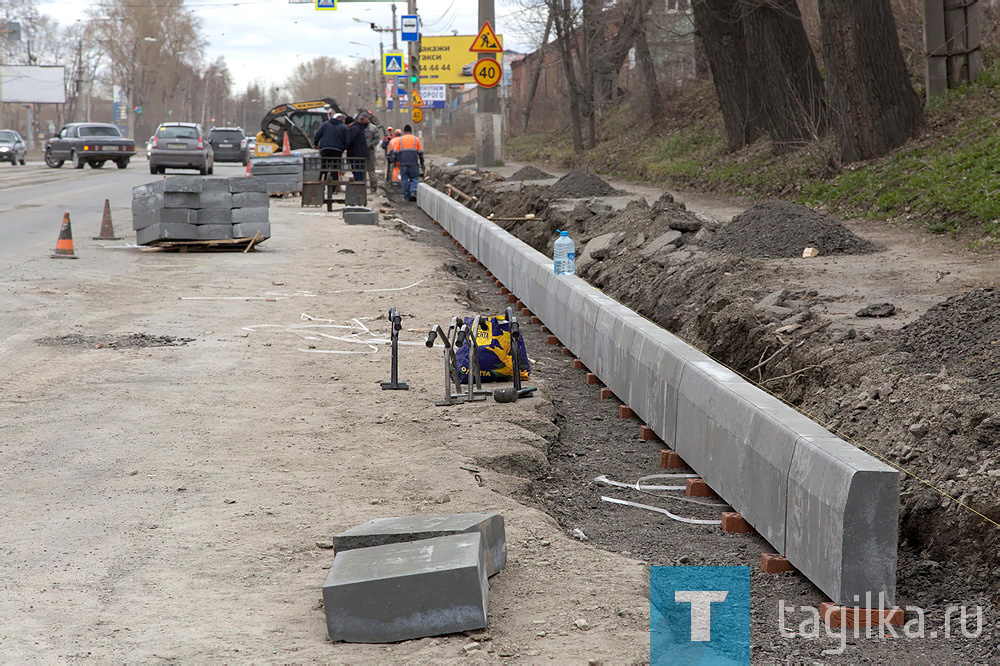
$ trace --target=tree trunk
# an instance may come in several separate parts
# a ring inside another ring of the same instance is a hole
[[[651,118],[658,123],[662,118],[663,114],[661,93],[656,74],[655,66],[649,49],[646,32],[646,24],[644,23],[635,45],[637,60],[646,83],[647,91],[647,99]]]
[[[882,156],[916,134],[923,123],[922,107],[909,79],[899,44],[896,27],[889,0],[866,0],[862,2],[844,2],[836,0],[820,0],[821,39],[829,93],[842,161],[846,163]]]
[[[541,72],[544,65],[546,50],[553,23],[553,10],[550,8],[543,36],[540,47],[536,52],[537,56],[537,62],[532,72],[529,87],[528,93],[523,114],[523,131],[527,133],[534,100],[536,94]]]
[[[553,13],[553,21],[562,62],[567,83],[569,102],[572,140],[575,152],[582,152],[583,148],[581,101],[581,88],[575,74],[573,41],[575,37],[572,27],[573,16],[571,0],[550,0],[550,7]]]
[[[826,131],[828,123],[828,108],[822,80],[795,0],[743,0],[742,26],[745,43],[753,46],[748,49],[749,65],[754,74],[753,79],[769,133],[777,150],[784,151],[818,139]]]
[[[748,50],[740,20],[740,5],[730,0],[694,0],[692,4],[696,33],[701,37],[710,66],[726,129],[729,150],[737,150],[754,142],[763,134],[764,124],[760,100],[753,82],[759,73],[749,67]]]
[[[579,60],[582,73],[585,103],[583,107],[583,113],[588,122],[588,130],[587,149],[596,148],[596,115],[600,100],[599,90],[602,86],[603,72],[599,62],[600,58],[597,54],[602,51],[605,24],[602,10],[603,0],[582,0],[582,31],[583,43]]]

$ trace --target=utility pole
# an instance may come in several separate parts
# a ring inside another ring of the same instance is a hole
[[[475,119],[476,147],[475,145],[476,164],[480,167],[489,166],[495,166],[502,155],[501,133],[502,129],[498,91],[497,87],[485,88],[480,86],[477,92],[477,111]],[[495,29],[495,13],[494,0],[479,0],[479,23],[482,27],[487,20]],[[494,54],[484,53],[479,53],[479,61],[493,56]]]
[[[387,106],[390,99],[391,100],[393,109],[391,116],[394,127],[398,128],[402,128],[401,120],[402,116],[399,102],[398,89],[398,81],[396,76],[389,76],[388,79],[392,87],[391,93],[387,98]],[[392,36],[392,46],[393,52],[398,52],[396,6],[394,2],[391,6],[392,12],[392,28],[379,28],[374,22],[370,23],[371,30],[378,33],[391,32]],[[382,55],[382,62],[384,62],[384,55],[383,46],[380,40],[380,55]]]
[[[418,32],[418,40],[409,42],[408,49],[409,71],[409,95],[410,109],[411,113],[415,108],[414,100],[418,91],[419,75],[419,54],[420,50],[419,31],[419,19],[417,20]],[[416,0],[408,0],[408,15],[413,16],[417,14]],[[417,134],[416,127],[413,134]]]

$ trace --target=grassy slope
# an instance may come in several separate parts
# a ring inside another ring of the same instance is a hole
[[[836,169],[832,166],[836,152],[831,138],[785,156],[776,156],[765,141],[733,154],[725,150],[722,124],[714,98],[701,86],[678,94],[667,106],[666,132],[655,133],[636,126],[635,119],[648,117],[646,110],[619,108],[602,121],[602,138],[595,149],[574,155],[568,130],[509,138],[505,150],[514,159],[572,165],[586,164],[603,174],[764,198],[780,196],[843,215],[923,224],[928,231],[960,233],[976,249],[1000,248],[1000,63],[996,61],[973,85],[949,92],[926,109],[926,126],[920,135],[889,156]]]

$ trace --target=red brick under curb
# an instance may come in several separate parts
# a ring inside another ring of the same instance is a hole
[[[676,452],[669,449],[663,449],[660,453],[659,467],[662,469],[684,469],[688,467],[681,457]]]
[[[843,606],[839,606],[831,602],[822,602],[819,607],[820,614],[824,622],[831,628],[839,628],[845,625],[850,628],[878,627],[881,618],[885,618],[885,623],[895,626],[904,626],[904,614],[903,609],[897,606],[887,609],[873,609]]]
[[[521,307],[521,312],[522,316],[528,317],[532,317],[532,313],[529,308],[525,307]]]
[[[541,323],[541,320],[536,316],[531,316],[530,323],[532,324],[536,324],[536,325]]]
[[[548,335],[547,339],[547,343],[551,345],[557,345],[561,344],[556,335]]]
[[[562,351],[562,355],[567,356],[573,356],[572,351],[568,348],[563,346]]]
[[[612,399],[616,397],[611,388],[600,388],[600,399],[603,400]]]
[[[551,330],[546,326],[542,325],[541,328],[541,333],[546,334],[550,334]]]
[[[641,440],[648,441],[661,441],[659,437],[652,428],[646,425],[641,425],[639,429],[639,436]]]
[[[786,558],[779,554],[775,553],[761,553],[761,571],[765,573],[774,573],[793,572],[795,569]]]
[[[517,303],[517,298],[515,294],[509,293],[508,296],[508,303]]]
[[[687,496],[698,497],[713,497],[716,495],[714,492],[703,479],[697,478],[688,478],[686,481],[686,489],[685,493]]]
[[[619,418],[623,419],[630,418],[637,418],[636,413],[629,407],[625,405],[619,405]]]
[[[746,534],[755,532],[754,528],[737,512],[722,512],[722,518],[721,527],[724,532],[740,534]]]
[[[582,361],[578,359],[574,359],[573,363],[573,367],[577,369],[586,370],[584,371],[589,371]]]
[[[602,384],[599,377],[594,373],[588,372],[586,375],[586,383],[589,385],[598,385]]]
[[[500,295],[505,295],[510,294],[510,291],[505,287],[501,287],[500,291]]]

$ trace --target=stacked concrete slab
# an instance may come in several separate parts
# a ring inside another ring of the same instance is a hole
[[[257,235],[262,239],[270,238],[269,211],[269,198],[264,180],[244,177],[230,178],[170,177],[133,188],[133,225],[139,246],[167,241],[204,240],[219,240],[251,238]]]
[[[334,536],[335,558],[323,588],[324,601],[329,637],[335,641],[382,643],[484,628],[487,624],[488,578],[504,567],[506,552],[503,518],[499,515],[478,513],[441,516],[417,516],[375,519]]]
[[[553,275],[552,260],[451,198],[425,184],[418,185],[418,204],[515,294],[592,371],[759,532],[800,571],[838,604],[855,604],[855,594],[864,601],[866,592],[893,604],[895,589],[899,493],[897,472],[745,380],[701,352],[576,277]]]
[[[284,156],[277,155],[269,157],[253,158],[251,165],[251,172],[253,177],[260,178],[266,182],[266,191],[270,193],[297,193],[302,191],[303,177],[303,157],[299,155],[292,155]]]

